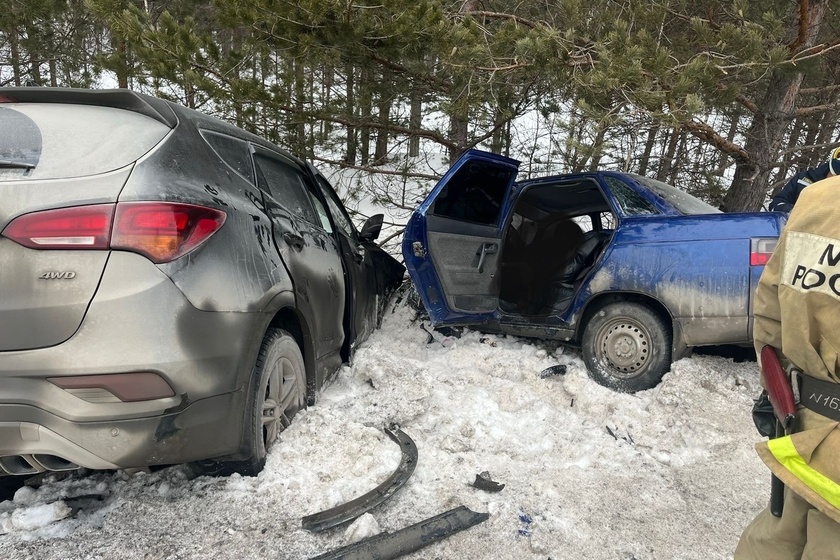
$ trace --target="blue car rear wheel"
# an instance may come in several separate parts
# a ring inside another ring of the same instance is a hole
[[[633,302],[614,302],[606,305],[594,313],[585,328],[582,343],[582,352],[590,377],[600,384],[615,390],[630,393],[651,388],[657,385],[670,368],[672,336],[670,327],[660,315],[644,304]]]

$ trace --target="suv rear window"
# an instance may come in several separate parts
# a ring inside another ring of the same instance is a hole
[[[35,103],[0,104],[0,173],[0,181],[38,180],[84,176],[102,173],[123,167],[135,161],[150,150],[166,136],[170,129],[158,121],[134,112],[106,107],[65,104]]]

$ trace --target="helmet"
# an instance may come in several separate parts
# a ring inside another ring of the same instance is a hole
[[[840,147],[836,147],[832,152],[828,160],[829,171],[830,175],[840,175]]]

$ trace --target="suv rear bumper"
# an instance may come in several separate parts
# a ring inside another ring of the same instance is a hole
[[[175,463],[235,453],[241,434],[244,387],[254,363],[266,317],[258,313],[205,312],[194,308],[168,277],[146,259],[136,254],[115,252],[110,255],[100,286],[78,331],[64,343],[48,348],[0,353],[0,469],[4,464],[3,457],[23,457],[32,468],[49,468],[52,459],[40,460],[37,455],[54,456],[70,464],[91,468],[123,468]],[[50,378],[142,373],[159,375],[173,390],[174,396],[126,403],[99,391],[95,399],[58,387]],[[61,467],[62,461],[53,461],[53,466]]]
[[[230,417],[224,412],[242,410],[241,392],[227,394],[197,402],[179,412],[153,417],[127,420],[80,423],[71,422],[33,406],[11,405],[0,405],[0,474],[27,475],[45,471],[61,471],[84,467],[92,469],[114,469],[179,463],[227,454],[238,448],[241,424],[236,417]]]

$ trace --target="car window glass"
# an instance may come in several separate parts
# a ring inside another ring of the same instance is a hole
[[[99,174],[124,167],[134,162],[160,142],[170,131],[169,127],[147,116],[131,111],[116,108],[58,103],[4,103],[0,109],[0,159],[12,162],[0,166],[0,180],[38,180],[77,177]]]
[[[497,225],[507,189],[511,182],[516,171],[479,160],[470,160],[460,167],[447,183],[437,197],[431,213],[440,216],[487,225]]]
[[[242,140],[218,133],[202,130],[201,134],[214,151],[222,160],[242,177],[253,183],[253,176],[249,146],[247,142]]]
[[[605,180],[617,202],[626,215],[631,216],[658,214],[657,209],[641,195],[631,188],[618,178],[607,176]]]
[[[633,175],[634,179],[664,199],[680,212],[688,215],[722,213],[719,209],[712,206],[688,193],[681,190],[673,186],[657,180],[638,175]]]
[[[587,215],[583,215],[572,218],[572,219],[581,229],[585,233],[594,229],[591,216]]]
[[[616,229],[616,219],[614,214],[610,212],[600,212],[600,218],[602,229]]]
[[[274,199],[293,213],[314,224],[320,224],[320,220],[316,215],[300,173],[290,165],[275,158],[256,153],[254,158],[260,177],[261,186],[266,189]]]
[[[332,233],[333,231],[330,221],[329,215],[324,205],[316,195],[310,191],[307,191],[309,195],[321,225],[328,233]]]
[[[355,235],[355,229],[349,216],[332,188],[320,175],[318,178],[318,184],[325,198],[334,220],[338,228],[349,237],[353,238]]]

